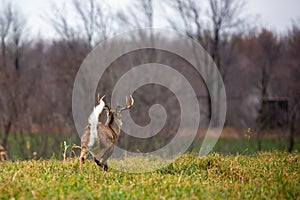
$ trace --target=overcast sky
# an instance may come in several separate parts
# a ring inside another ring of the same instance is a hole
[[[265,27],[269,28],[278,32],[284,32],[287,28],[291,26],[292,19],[300,19],[300,0],[246,0],[247,4],[246,8],[246,12],[252,16],[259,16],[258,20],[255,21],[256,25]],[[46,13],[50,13],[51,4],[55,3],[57,4],[61,4],[61,2],[69,2],[72,0],[12,0],[13,3],[19,7],[27,18],[29,27],[31,33],[36,34],[39,32],[42,37],[53,37],[55,33],[54,33],[52,29],[41,17],[42,16],[46,17]],[[111,6],[116,9],[126,9],[126,5],[130,4],[130,0],[108,0],[112,5],[115,4],[115,6]],[[156,26],[160,26],[157,23]]]

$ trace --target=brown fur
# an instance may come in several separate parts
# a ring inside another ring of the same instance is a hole
[[[0,161],[2,162],[6,160],[7,158],[7,153],[4,148],[0,145]]]
[[[122,122],[121,119],[121,111],[132,108],[133,102],[134,102],[132,96],[130,97],[131,99],[130,104],[123,108],[122,108],[118,106],[116,110],[113,110],[106,105],[105,110],[107,115],[107,119],[105,123],[106,124],[102,124],[99,119],[97,130],[98,142],[100,146],[100,153],[99,151],[97,155],[94,155],[94,160],[99,167],[103,167],[105,171],[108,169],[107,163],[107,159],[112,155],[114,149],[114,145],[116,142],[120,134]],[[88,152],[88,146],[90,138],[90,128],[89,124],[86,128],[81,140],[81,147],[80,164],[81,169]]]

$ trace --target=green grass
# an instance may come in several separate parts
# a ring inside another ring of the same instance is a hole
[[[75,135],[67,135],[61,134],[63,135],[47,134],[34,134],[28,133],[24,134],[18,133],[11,133],[8,138],[9,156],[10,160],[27,160],[31,159],[48,158],[46,159],[52,158],[61,159],[62,153],[64,146],[64,140],[68,145],[73,144],[80,144],[79,136]],[[0,133],[0,141],[2,141],[3,134]]]
[[[182,156],[173,163],[164,168],[152,172],[135,174],[127,173],[111,169],[107,172],[101,171],[93,161],[87,160],[82,171],[78,167],[78,160],[73,158],[66,161],[61,161],[53,159],[47,160],[13,161],[7,161],[0,164],[0,199],[95,199],[183,199],[299,199],[300,195],[300,154],[296,152],[290,154],[285,152],[274,151],[250,155],[252,156],[240,155],[232,156],[226,155],[214,154],[201,158],[194,154],[186,154]],[[134,166],[135,158],[127,158],[125,163]],[[149,165],[152,160],[146,160],[144,164]]]
[[[254,139],[247,139],[227,138],[220,138],[213,149],[215,153],[216,152],[227,154],[236,154],[236,153],[248,155],[254,154],[258,152],[258,144],[256,140]],[[272,151],[276,150],[283,151],[287,151],[289,146],[289,140],[280,138],[277,139],[263,139],[261,142],[262,147],[262,151]],[[295,142],[294,147],[293,149],[299,152],[300,150],[300,138],[295,138]]]
[[[64,140],[70,146],[67,150],[67,156],[74,155],[74,153],[70,147],[74,144],[80,145],[80,138],[76,135],[66,135],[44,134],[19,134],[13,133],[9,135],[8,145],[9,143],[9,160],[23,160],[38,159],[42,158],[44,159],[48,159],[52,158],[61,159],[64,147]],[[245,138],[219,138],[217,142],[212,151],[223,154],[238,154],[249,155],[254,154],[258,152],[258,147],[257,142],[254,138],[249,139]],[[272,151],[276,150],[285,151],[288,149],[288,139],[262,139],[262,151]],[[189,149],[189,151],[194,152],[199,152],[203,139],[204,138],[197,138],[194,142]],[[295,138],[294,150],[300,152],[300,138]],[[123,147],[125,149],[129,149],[134,150],[139,149],[133,144],[129,144]],[[162,141],[156,141],[158,146],[165,145]],[[0,132],[0,142],[3,135]],[[80,154],[75,149],[75,154]]]

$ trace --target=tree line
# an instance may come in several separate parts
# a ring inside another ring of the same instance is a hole
[[[102,41],[124,29],[128,30],[141,27],[153,27],[155,22],[154,13],[156,8],[153,0],[135,1],[127,11],[112,12],[111,8],[104,3],[94,0],[84,1],[72,0],[67,10],[54,5],[50,14],[45,19],[45,23],[49,23],[57,35],[56,39],[32,38],[28,35],[29,26],[26,18],[19,9],[9,2],[4,4],[0,13],[0,35],[1,39],[0,72],[0,111],[1,115],[0,124],[0,143],[8,152],[13,147],[8,138],[10,134],[16,134],[22,136],[19,142],[26,142],[26,133],[46,136],[55,134],[58,140],[60,135],[69,135],[75,133],[71,103],[73,82],[82,61],[93,48]],[[172,10],[174,14],[165,18],[171,28],[184,33],[201,44],[210,55],[219,68],[226,87],[228,108],[226,120],[226,126],[244,130],[250,128],[254,130],[258,141],[267,135],[261,130],[268,129],[265,122],[267,108],[271,100],[289,102],[284,114],[273,113],[279,115],[279,122],[286,118],[286,123],[278,125],[277,129],[282,129],[280,137],[290,138],[290,150],[294,144],[294,138],[299,130],[299,97],[300,59],[299,55],[300,47],[300,23],[296,21],[291,23],[291,27],[282,35],[266,28],[259,28],[249,24],[244,14],[247,6],[244,2],[236,0],[207,0],[207,8],[195,1],[166,0],[161,3],[163,8]],[[205,90],[199,92],[199,100],[205,109],[204,118],[201,123],[204,127],[211,118],[211,99]],[[151,60],[149,53],[154,56],[159,54],[145,51],[142,56],[122,61],[129,64],[146,63]],[[99,90],[109,91],[109,87],[119,74],[117,67],[114,71],[108,72],[107,87]],[[141,94],[140,106],[151,104],[151,98]],[[141,123],[145,123],[148,116],[137,111],[133,111],[140,117]],[[76,20],[72,22],[66,11],[70,11]],[[169,40],[169,46],[175,41]],[[171,121],[168,127],[173,127]],[[162,98],[165,92],[161,92]]]

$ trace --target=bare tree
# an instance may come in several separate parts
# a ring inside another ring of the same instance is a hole
[[[94,0],[88,0],[88,3],[77,0],[73,0],[73,6],[80,20],[80,26],[83,27],[84,32],[84,36],[83,36],[90,48],[94,45],[108,37],[109,26],[110,21],[112,16],[105,13],[106,6],[102,1],[101,3]]]
[[[297,122],[299,121],[300,115],[299,117],[300,103],[300,93],[293,93],[290,98],[289,105],[289,142],[288,151],[291,152],[292,152],[295,144],[295,134],[297,130],[298,128],[299,130],[299,125]]]
[[[208,0],[209,6],[207,11],[208,15],[205,17],[203,9],[205,4],[204,3],[200,4],[200,3],[194,0],[180,1],[182,0],[177,0],[175,1],[167,1],[172,8],[176,10],[180,17],[182,23],[178,23],[178,21],[173,18],[169,18],[168,20],[172,27],[176,30],[183,30],[190,37],[198,41],[211,53],[212,57],[219,69],[221,69],[221,48],[222,36],[228,36],[227,32],[233,32],[233,30],[237,30],[237,27],[243,24],[245,20],[242,15],[245,5],[245,1],[233,0]],[[204,21],[208,18],[209,24]]]
[[[149,27],[153,27],[154,21],[154,17],[153,0],[146,0],[144,1],[134,1],[131,6],[128,13],[122,12],[117,13],[118,19],[120,23],[121,24],[122,24],[126,23],[130,28],[132,27],[136,28]]]
[[[17,126],[18,118],[26,106],[24,106],[27,99],[26,100],[24,95],[31,90],[22,88],[26,85],[21,79],[20,76],[20,59],[21,59],[25,42],[24,36],[26,23],[22,15],[18,9],[12,7],[11,4],[7,4],[5,8],[10,9],[6,11],[9,15],[7,13],[6,23],[3,20],[3,24],[9,24],[8,28],[7,33],[1,36],[5,36],[8,42],[9,46],[5,47],[5,40],[2,44],[2,57],[4,55],[6,68],[2,69],[3,75],[1,83],[0,81],[1,92],[0,107],[3,114],[1,120],[4,130],[4,136],[2,142],[3,147],[7,149],[8,153],[8,138],[12,128]],[[12,56],[6,56],[11,54],[10,49],[12,49]],[[14,59],[7,59],[12,58]]]
[[[256,86],[258,90],[258,95],[260,99],[260,104],[258,109],[258,113],[257,124],[258,126],[257,137],[258,146],[259,150],[262,150],[261,143],[263,132],[267,125],[265,120],[268,114],[266,108],[267,110],[267,99],[271,96],[272,92],[270,91],[270,87],[271,81],[275,71],[275,67],[279,59],[280,51],[280,46],[279,41],[275,34],[265,29],[263,29],[259,34],[253,43],[249,53],[251,62],[257,67],[256,69],[259,75],[256,77],[258,78]]]
[[[62,9],[53,4],[52,7],[52,14],[44,20],[49,21],[55,31],[62,40],[68,41],[72,41],[78,39],[78,32],[76,32],[70,22],[68,16],[69,13],[66,11],[69,10],[65,8],[65,4]],[[72,43],[68,43],[70,48],[70,49],[74,49]]]
[[[6,62],[7,58],[6,53],[6,40],[9,33],[12,21],[12,6],[9,2],[3,6],[3,8],[0,12],[0,32],[1,42],[2,64],[4,68],[5,68],[7,64]]]
[[[79,16],[83,25],[86,39],[90,49],[92,45],[92,40],[94,39],[95,29],[95,21],[97,16],[95,16],[96,13],[95,4],[94,0],[88,0],[88,3],[86,7],[83,6],[82,1],[77,0],[73,0],[73,4],[75,9]],[[86,1],[85,4],[86,6]]]
[[[2,64],[4,68],[2,69],[0,86],[2,87],[0,91],[1,92],[0,107],[1,111],[2,109],[3,115],[2,113],[1,123],[3,127],[3,133],[4,135],[2,141],[2,147],[7,148],[8,135],[9,135],[12,125],[13,116],[12,115],[9,110],[6,109],[11,108],[9,107],[13,108],[15,107],[12,103],[11,95],[8,95],[8,98],[5,98],[7,94],[7,92],[10,94],[10,90],[7,90],[6,86],[8,86],[7,81],[9,77],[7,73],[8,69],[7,68],[7,54],[6,41],[9,36],[11,25],[13,19],[12,14],[12,8],[11,4],[5,4],[4,9],[5,7],[5,9],[0,17],[1,38],[2,60],[3,60]]]
[[[46,20],[50,22],[52,26],[59,36],[65,39],[70,41],[79,39],[85,42],[90,50],[95,44],[107,38],[110,31],[112,31],[112,26],[111,19],[113,18],[109,13],[105,13],[105,10],[109,10],[106,4],[102,2],[95,0],[88,0],[87,2],[83,2],[78,0],[72,0],[72,3],[67,7],[75,12],[73,17],[70,13],[66,13],[66,4],[62,9],[53,4],[53,12]],[[75,17],[77,22],[71,22],[71,19]]]
[[[50,72],[54,74],[55,80],[53,84],[57,84],[59,86],[55,90],[62,91],[57,94],[56,99],[64,98],[63,93],[68,93],[68,101],[71,101],[73,81],[80,65],[85,57],[93,47],[95,45],[107,37],[107,35],[111,28],[112,23],[109,23],[109,17],[104,12],[106,8],[104,3],[94,0],[88,0],[86,3],[78,0],[72,0],[69,4],[65,4],[64,7],[69,9],[64,9],[53,4],[53,13],[50,14],[46,20],[50,23],[60,38],[54,41],[54,45],[48,49],[49,59],[50,65],[56,69]],[[70,103],[66,106],[62,103],[58,101],[59,107],[65,112],[58,111],[63,117],[68,119],[70,124],[72,121],[69,116],[72,116],[72,109]],[[72,21],[75,17],[76,21]],[[67,107],[66,111],[63,107]]]
[[[211,22],[212,26],[211,30],[212,34],[212,49],[211,51],[212,57],[222,74],[220,45],[221,39],[221,34],[222,34],[226,31],[231,31],[229,30],[235,29],[244,22],[244,20],[241,16],[241,14],[243,10],[245,5],[245,1],[235,0],[209,0],[209,18]]]
[[[187,35],[202,44],[207,51],[212,55],[212,58],[216,64],[223,78],[225,77],[225,67],[229,66],[223,66],[228,60],[226,62],[222,62],[222,57],[221,50],[227,45],[227,59],[231,56],[228,52],[233,52],[234,45],[228,45],[227,42],[229,33],[233,33],[236,28],[244,22],[242,15],[243,9],[245,4],[244,1],[232,0],[208,0],[209,5],[207,9],[209,25],[206,24],[207,17],[203,13],[204,3],[200,4],[199,2],[192,0],[183,1],[179,0],[174,1],[168,1],[171,6],[176,10],[180,17],[182,24],[178,23],[174,18],[170,18],[169,22],[175,30],[182,30],[182,28]],[[219,119],[211,119],[211,109],[212,103],[209,95],[207,95],[207,103],[208,107],[207,112],[208,120],[210,118],[214,126],[219,123]],[[217,86],[215,94],[219,95],[220,86]],[[200,73],[212,74],[211,70]],[[216,105],[220,105],[220,102],[216,102]]]
[[[206,31],[204,25],[202,15],[203,10],[201,6],[198,1],[192,0],[183,1],[179,0],[175,0],[177,1],[167,1],[167,6],[169,6],[176,11],[180,18],[178,18],[182,20],[179,24],[175,17],[169,18],[168,17],[168,21],[173,29],[180,31],[183,30],[187,36],[188,36],[194,39],[202,44],[206,48],[208,48],[208,42],[207,44],[204,36]]]
[[[26,21],[24,16],[22,16],[18,10],[13,10],[12,30],[12,39],[14,46],[14,65],[16,70],[18,71],[20,68],[20,60],[22,57],[23,53],[22,51],[25,44],[25,42],[23,39],[25,32]]]
[[[289,90],[288,88],[289,93],[288,95],[290,100],[289,103],[289,123],[290,129],[289,142],[289,146],[288,151],[290,152],[293,150],[295,142],[294,140],[296,131],[299,130],[299,121],[300,117],[299,113],[300,109],[300,100],[299,81],[298,81],[300,77],[300,59],[298,55],[299,54],[300,46],[300,20],[295,22],[294,21],[293,25],[288,34],[287,47],[287,51],[289,62],[288,64],[291,72],[289,77],[291,80],[289,83]]]
[[[228,66],[229,65],[225,66],[223,61],[222,54],[221,49],[222,51],[222,41],[226,43],[226,36],[228,33],[238,29],[236,28],[245,22],[241,15],[244,9],[245,3],[244,1],[236,0],[209,0],[209,11],[208,9],[210,23],[212,28],[209,28],[211,37],[211,48],[209,51],[220,72],[223,79],[225,79]],[[233,48],[227,49],[225,51],[233,53]],[[220,85],[217,89],[216,95],[219,95]],[[219,119],[211,119],[218,124]],[[221,102],[217,102],[216,105],[220,105]],[[228,58],[234,55],[227,55]],[[211,108],[211,103],[209,103],[209,108]],[[211,118],[211,115],[208,116]]]

